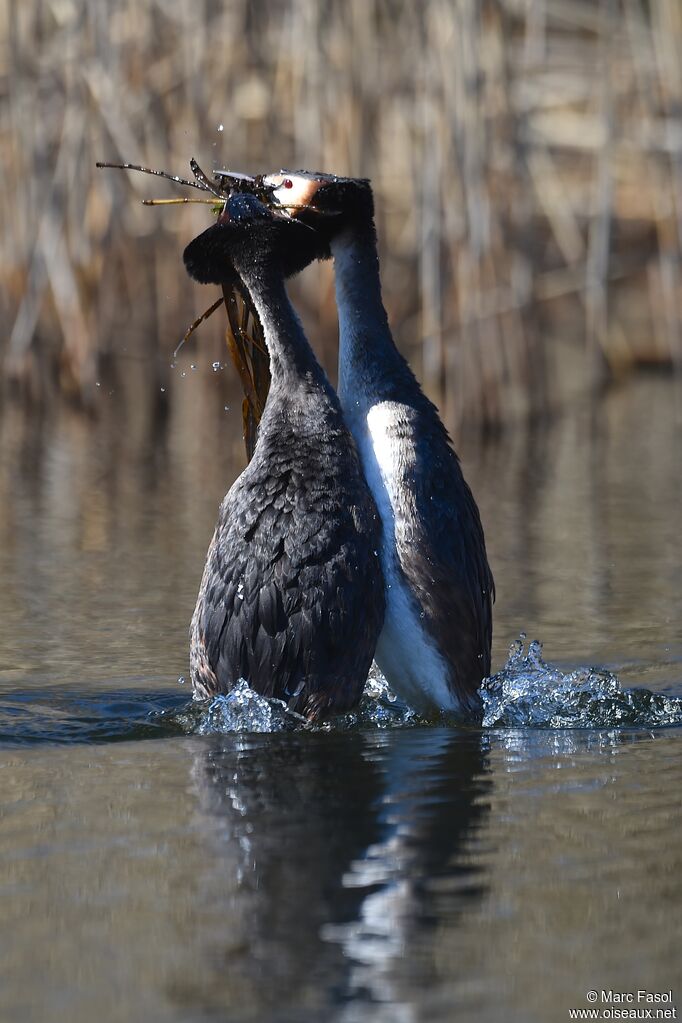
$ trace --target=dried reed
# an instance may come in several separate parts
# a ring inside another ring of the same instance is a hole
[[[103,360],[134,356],[151,364],[150,395],[165,374],[164,364],[201,302],[179,263],[183,245],[209,222],[196,208],[148,211],[132,198],[176,194],[174,187],[95,173],[96,159],[133,160],[183,173],[192,154],[202,163],[258,171],[298,165],[372,177],[377,198],[386,298],[399,342],[432,392],[446,405],[450,423],[500,424],[520,413],[537,413],[642,360],[682,365],[680,262],[682,238],[682,8],[677,0],[599,0],[430,0],[410,5],[391,0],[207,0],[189,5],[182,0],[21,4],[7,0],[0,11],[0,58],[4,88],[0,108],[0,166],[5,186],[0,194],[0,308],[6,328],[0,341],[4,373],[40,399],[57,389],[88,404]],[[320,270],[301,281],[296,300],[316,312],[322,338],[334,336],[329,275]]]

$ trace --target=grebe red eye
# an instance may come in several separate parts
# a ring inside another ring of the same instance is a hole
[[[293,182],[290,178],[285,178],[282,183],[282,187],[289,189],[293,187]]]

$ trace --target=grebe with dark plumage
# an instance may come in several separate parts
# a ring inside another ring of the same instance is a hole
[[[285,291],[281,259],[286,251],[289,269],[303,235],[313,234],[305,225],[271,212],[252,195],[235,194],[226,203],[217,223],[191,242],[183,254],[187,270],[198,282],[224,284],[239,276],[259,314],[271,360],[271,385],[252,460],[224,497],[208,555],[191,628],[190,666],[194,692],[199,698],[227,692],[241,676],[260,694],[284,700],[290,708],[314,720],[352,708],[361,696],[383,621],[384,589],[379,560],[381,525],[336,395],[311,350]]]
[[[357,443],[366,479],[375,499],[384,527],[381,556],[387,596],[385,621],[375,658],[392,688],[417,709],[478,713],[481,704],[477,689],[490,670],[494,585],[486,554],[484,535],[478,509],[449,437],[434,405],[427,399],[412,372],[394,344],[382,300],[371,187],[369,181],[303,172],[284,172],[264,178],[274,198],[317,231],[318,250],[308,235],[300,239],[308,248],[308,261],[333,254],[340,330],[339,397],[349,427]],[[298,248],[285,272],[294,272],[306,258]]]

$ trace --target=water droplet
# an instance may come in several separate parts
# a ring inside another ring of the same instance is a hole
[[[190,367],[191,370],[194,371],[195,371],[197,367],[196,364],[191,364]]]
[[[229,411],[229,406],[227,405],[224,406],[224,410],[225,412]]]
[[[183,675],[179,676],[177,680],[180,685],[181,683],[181,685],[186,683],[186,679]]]
[[[511,660],[522,655],[523,651],[523,643],[521,639],[515,639],[510,645],[508,651],[508,659]]]
[[[101,384],[98,380],[95,385],[97,388],[101,387]]]
[[[175,361],[171,361],[170,366],[171,370],[172,369],[176,368],[176,364],[177,365]]]
[[[542,656],[542,650],[543,646],[541,642],[534,640],[529,644],[528,651],[528,656],[535,666],[539,667],[543,667]]]
[[[219,132],[223,132],[224,131],[224,127],[223,123],[219,123],[221,124],[218,124],[217,129]]]
[[[160,390],[161,393],[165,393],[165,387],[161,387]]]
[[[212,365],[213,371],[216,372],[222,368],[221,364],[218,360],[212,363]]]
[[[181,376],[182,378],[186,377],[186,372],[184,371],[182,371]]]

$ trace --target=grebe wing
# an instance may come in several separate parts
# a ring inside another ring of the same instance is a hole
[[[409,524],[400,530],[397,539],[399,557],[404,572],[416,593],[425,615],[425,625],[438,643],[448,661],[455,666],[457,693],[465,698],[474,694],[483,677],[489,674],[494,582],[487,560],[483,530],[478,509],[470,489],[463,477],[457,456],[439,419],[434,428],[419,440],[410,489],[414,495],[417,522],[428,524],[427,528],[410,529]]]
[[[383,590],[376,561],[376,579],[360,578],[361,565],[372,564],[369,545],[377,539],[356,531],[351,515],[308,507],[303,515],[287,498],[284,486],[269,496],[267,504],[259,511],[240,500],[232,510],[226,500],[209,552],[193,626],[196,640],[217,683],[217,691],[225,692],[242,676],[261,695],[282,699],[294,710],[312,717],[351,707],[359,697],[365,680],[361,663],[378,632],[377,621],[383,610]],[[344,663],[343,677],[331,677],[336,663]]]

